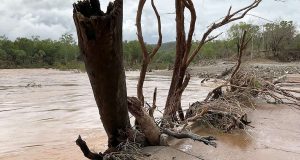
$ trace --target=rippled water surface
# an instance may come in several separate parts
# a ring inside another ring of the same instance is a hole
[[[105,134],[100,121],[98,111],[92,93],[89,81],[86,73],[78,73],[71,71],[61,71],[49,69],[22,69],[18,70],[0,70],[0,152],[0,159],[8,155],[10,158],[21,153],[26,153],[33,150],[41,152],[45,155],[52,156],[50,159],[67,159],[59,155],[59,153],[78,152],[78,150],[73,151],[76,147],[73,142],[79,134],[83,134],[88,137],[96,136],[99,140],[96,144],[99,144],[101,140],[103,145],[97,148],[105,148],[106,139]],[[144,91],[145,93],[145,100],[151,102],[154,88],[158,87],[157,103],[159,107],[163,106],[166,98],[170,81],[170,76],[156,74],[156,72],[150,72],[146,79]],[[182,103],[186,107],[193,102],[204,98],[210,88],[201,86],[199,78],[192,78],[189,85],[184,93]],[[135,96],[137,80],[139,72],[126,72],[128,96]],[[45,157],[36,157],[36,159],[45,159]],[[96,132],[97,135],[92,134]]]

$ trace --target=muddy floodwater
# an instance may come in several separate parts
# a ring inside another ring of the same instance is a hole
[[[80,153],[74,142],[79,134],[88,140],[91,140],[91,147],[103,151],[106,147],[106,137],[101,123],[88,78],[86,73],[77,73],[73,71],[62,71],[47,69],[21,69],[19,70],[0,70],[0,159],[27,159],[31,157],[30,159],[82,159],[82,155],[76,153]],[[144,89],[145,95],[145,100],[151,102],[154,88],[158,87],[157,100],[158,106],[163,107],[170,82],[170,76],[157,75],[153,71],[147,76]],[[192,78],[189,86],[183,96],[182,105],[187,106],[194,101],[203,99],[209,90],[209,87],[200,86],[200,79],[196,78]],[[128,96],[136,96],[136,88],[139,72],[126,72],[127,80]]]
[[[80,73],[73,71],[61,71],[49,69],[22,69],[18,70],[0,70],[0,159],[11,160],[33,159],[78,160],[84,159],[80,149],[76,146],[75,141],[80,133],[94,151],[104,151],[106,148],[106,136],[101,124],[97,108],[92,93],[89,81],[86,73]],[[186,152],[201,154],[206,159],[255,159],[256,155],[261,159],[276,159],[279,152],[279,159],[300,159],[300,111],[284,107],[279,107],[276,109],[268,107],[263,107],[249,115],[257,120],[253,124],[254,128],[250,128],[247,133],[227,134],[220,134],[209,131],[200,130],[199,133],[214,135],[220,138],[218,142],[220,147],[216,149],[202,145],[190,145],[196,142],[173,142],[175,147]],[[154,88],[158,87],[157,100],[157,104],[162,110],[166,98],[170,81],[170,77],[166,75],[157,74],[157,72],[152,72],[147,75],[144,89],[145,100],[151,104],[152,96]],[[212,84],[202,85],[199,78],[193,77],[183,96],[182,105],[186,108],[189,104],[199,100],[203,100],[209,91],[214,87]],[[135,96],[137,80],[139,72],[126,72],[127,82],[128,96]]]

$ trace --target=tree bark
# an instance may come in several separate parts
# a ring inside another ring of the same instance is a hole
[[[86,69],[93,91],[103,125],[108,136],[108,147],[115,147],[127,138],[123,135],[130,126],[128,113],[125,74],[123,63],[122,42],[122,31],[123,9],[123,0],[115,0],[114,4],[111,1],[107,9],[107,13],[101,12],[99,0],[91,0],[89,1],[80,1],[76,4],[74,4],[74,12],[73,16],[77,31],[79,47],[84,59]]]
[[[179,111],[179,115],[182,120],[184,117],[182,112],[181,105],[180,101],[182,93],[178,92],[178,91],[182,86],[183,81],[186,69],[186,67],[182,66],[183,65],[183,60],[186,47],[185,33],[184,26],[184,5],[182,1],[183,0],[176,0],[175,4],[176,10],[176,31],[177,35],[176,40],[176,58],[175,60],[173,73],[170,87],[165,107],[164,117],[169,117],[170,115],[172,119],[176,117],[176,112]]]
[[[144,106],[144,102],[143,87],[145,79],[148,66],[149,62],[150,61],[146,59],[148,59],[147,57],[145,60],[144,58],[141,68],[140,75],[137,86],[137,96],[138,98],[142,103]]]

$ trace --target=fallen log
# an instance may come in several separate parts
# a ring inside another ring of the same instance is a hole
[[[135,117],[137,121],[140,126],[142,133],[146,135],[145,136],[150,145],[159,145],[160,143],[160,135],[161,135],[160,131],[158,127],[154,121],[153,117],[150,116],[143,106],[141,102],[138,98],[134,97],[128,97],[128,109],[131,114]]]

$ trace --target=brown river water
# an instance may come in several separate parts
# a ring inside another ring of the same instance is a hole
[[[80,133],[94,151],[104,151],[106,148],[106,136],[100,121],[98,111],[92,93],[89,81],[86,73],[78,73],[74,71],[61,71],[49,69],[21,69],[19,70],[0,70],[0,160],[24,160],[31,159],[79,160],[84,158],[80,150],[75,143],[77,137]],[[205,159],[255,159],[256,152],[260,153],[261,159],[270,159],[267,157],[278,157],[276,154],[283,152],[279,156],[289,159],[300,159],[300,114],[298,110],[293,110],[289,108],[279,108],[279,110],[275,110],[268,108],[253,111],[255,118],[262,120],[253,123],[259,126],[249,130],[249,132],[241,134],[219,134],[211,132],[198,131],[199,133],[214,135],[218,137],[220,146],[216,150],[201,144],[202,145],[195,145],[185,152],[193,152],[203,155]],[[170,77],[166,75],[157,74],[157,72],[152,72],[147,75],[144,89],[146,101],[151,102],[154,88],[158,87],[157,104],[162,110],[166,98],[170,81]],[[186,107],[190,104],[198,100],[203,100],[209,91],[214,87],[212,84],[204,86],[200,83],[201,79],[193,77],[182,98],[182,105]],[[126,72],[128,96],[135,96],[137,80],[139,73],[134,71],[132,72]],[[195,142],[189,142],[189,144],[173,144],[179,148],[184,148]],[[247,158],[241,158],[244,154]],[[227,158],[234,156],[239,158]],[[275,121],[278,116],[279,121]],[[287,118],[286,114],[290,114]],[[202,151],[198,153],[198,149]]]
[[[79,134],[88,139],[96,136],[98,143],[95,142],[96,148],[102,150],[106,149],[106,137],[99,118],[98,110],[95,103],[89,81],[86,73],[77,73],[73,71],[61,71],[49,69],[22,69],[18,70],[0,70],[0,159],[5,159],[15,157],[15,159],[25,158],[28,152],[33,152],[30,158],[37,159],[68,159],[74,159],[74,157],[64,157],[67,155],[79,152],[74,142]],[[157,105],[163,107],[166,98],[170,80],[170,76],[158,75],[153,72],[147,75],[144,89],[145,95],[145,100],[151,102],[153,91],[156,86],[158,88],[157,99]],[[203,99],[208,92],[210,88],[201,86],[199,78],[192,78],[189,86],[184,93],[182,102],[183,106],[187,106],[194,101]],[[126,72],[127,82],[128,96],[135,96],[137,80],[139,72]],[[38,155],[34,152],[40,153]]]

